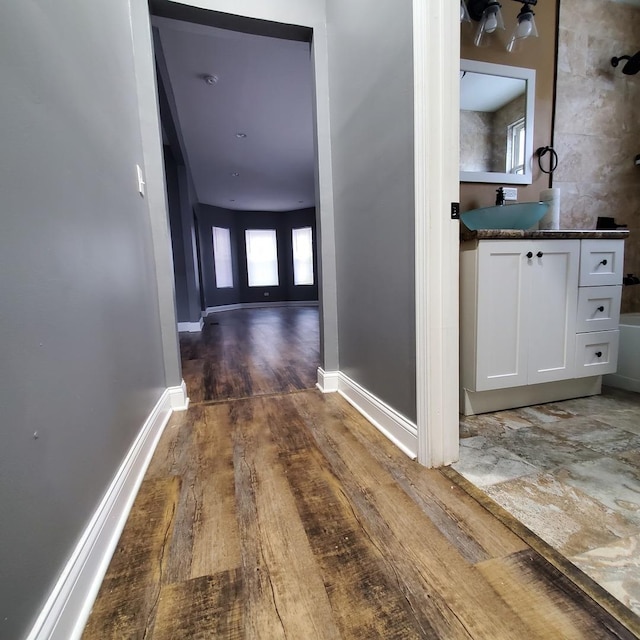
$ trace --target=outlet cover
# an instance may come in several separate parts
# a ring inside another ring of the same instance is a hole
[[[517,201],[517,188],[511,188],[505,187],[503,188],[505,201]]]

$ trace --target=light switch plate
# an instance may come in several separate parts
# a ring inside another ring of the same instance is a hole
[[[504,187],[503,189],[505,201],[516,201],[517,199],[517,188],[512,188]]]
[[[142,169],[140,165],[136,165],[136,169],[138,185],[138,189],[141,196],[145,196],[145,186],[144,175]]]

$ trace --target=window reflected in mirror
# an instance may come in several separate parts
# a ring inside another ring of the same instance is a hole
[[[497,172],[516,173],[518,165],[522,174],[524,162],[524,145],[519,153],[517,146],[519,139],[516,132],[518,123],[524,140],[525,100],[526,82],[520,79],[500,77],[468,72],[464,72],[461,82],[461,111],[460,116],[461,170],[466,171]]]
[[[535,74],[533,70],[473,61],[462,60],[460,83],[460,168],[462,181],[485,182],[500,182],[518,184],[531,183],[531,152],[533,132],[533,109],[535,85]]]

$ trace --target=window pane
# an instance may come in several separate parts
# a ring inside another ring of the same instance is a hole
[[[292,230],[293,261],[294,281],[294,285],[314,285],[313,262],[312,227],[306,227]]]
[[[248,282],[249,287],[270,286],[275,286],[279,285],[276,231],[271,229],[262,229],[258,230],[245,230]]]
[[[230,232],[228,228],[213,227],[213,246],[216,288],[233,288],[233,278],[230,237]]]
[[[524,164],[525,160],[524,156],[525,146],[525,122],[524,118],[520,118],[507,127],[507,162],[506,171],[509,173],[524,174]]]

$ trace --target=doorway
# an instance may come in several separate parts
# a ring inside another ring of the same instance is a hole
[[[313,104],[312,29],[258,21],[156,1],[151,8],[166,175],[183,377],[192,403],[313,386],[320,363],[318,352],[318,254],[315,176],[317,169]],[[272,272],[256,278],[249,249],[272,234],[274,261]],[[305,276],[300,278],[299,237],[305,231],[309,246]],[[292,345],[303,348],[286,349],[276,328],[290,327]],[[257,330],[272,336],[256,345],[253,337]],[[281,352],[282,367],[271,356]],[[306,336],[297,331],[304,326]]]

